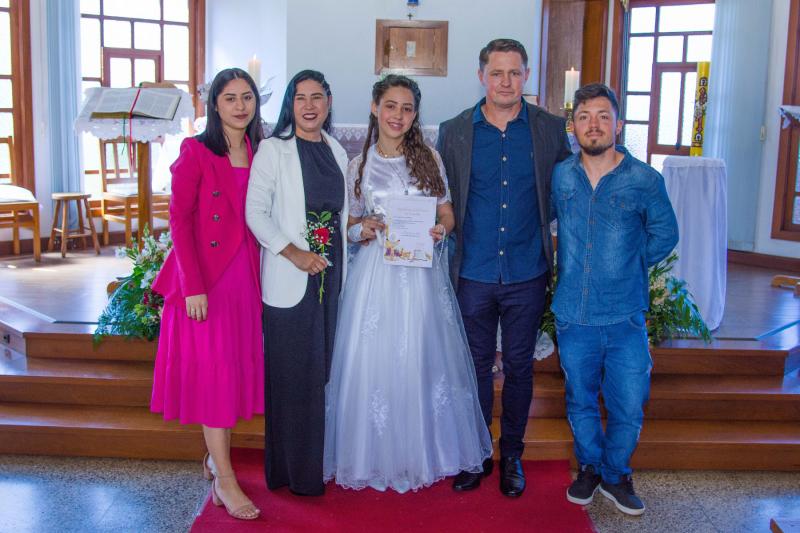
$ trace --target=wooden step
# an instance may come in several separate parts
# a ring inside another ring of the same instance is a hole
[[[796,370],[782,377],[760,376],[661,375],[656,373],[652,376],[650,399],[645,410],[647,419],[745,420],[800,421],[800,371]],[[565,417],[564,382],[560,375],[548,373],[537,373],[534,379],[533,396],[529,416],[539,418]],[[501,396],[503,377],[500,372],[495,380],[493,412],[494,416],[500,416],[502,403]]]
[[[53,403],[87,405],[148,406],[152,388],[153,366],[151,362],[83,360],[61,359],[22,358],[12,361],[0,361],[0,402],[20,402]]]
[[[44,358],[109,360],[120,361],[154,361],[157,349],[157,343],[138,339],[127,339],[116,336],[108,337],[98,344],[94,344],[92,335],[88,333],[75,334],[69,333],[37,333],[25,333],[26,353],[28,357]]]
[[[160,415],[152,413],[141,407],[108,407],[34,404],[30,403],[0,403],[0,453],[73,456],[120,457],[154,459],[186,459],[199,461],[205,450],[201,428],[197,425],[182,425],[174,421],[165,422]],[[233,446],[263,448],[264,422],[263,417],[258,416],[249,421],[240,422],[233,431]]]
[[[633,468],[648,469],[752,470],[800,471],[800,426],[794,422],[765,422],[741,421],[731,422],[664,420],[650,420],[645,422],[637,449],[632,459]],[[530,419],[526,430],[524,459],[536,460],[551,459],[569,459],[573,461],[571,431],[565,419]],[[493,427],[493,435],[497,437],[499,424],[496,418]]]
[[[781,376],[794,370],[800,368],[800,354],[794,349],[766,348],[760,341],[716,341],[708,346],[699,341],[685,341],[673,341],[652,349],[653,374],[753,375],[770,376]],[[534,362],[534,373],[557,373],[561,372],[557,349],[555,353],[543,360]]]

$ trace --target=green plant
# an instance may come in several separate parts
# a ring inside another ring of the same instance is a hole
[[[679,256],[674,252],[665,259],[649,269],[649,294],[650,304],[646,317],[648,336],[651,345],[656,345],[666,339],[678,337],[698,337],[708,343],[712,340],[712,336],[686,286],[686,282],[669,274]],[[555,318],[550,308],[556,281],[555,277],[546,294],[546,311],[543,316],[540,329],[552,338],[556,338]]]
[[[167,253],[173,245],[169,232],[163,232],[156,241],[145,226],[143,233],[143,246],[141,252],[136,245],[129,248],[117,248],[117,257],[129,257],[133,262],[132,274],[117,280],[117,286],[110,295],[108,304],[99,317],[97,327],[94,333],[94,342],[99,343],[105,336],[114,335],[152,340],[159,335],[161,312],[163,305],[163,297],[151,290],[152,283],[163,264]]]

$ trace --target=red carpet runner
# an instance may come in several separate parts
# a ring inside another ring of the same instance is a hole
[[[230,518],[222,507],[216,508],[208,499],[191,529],[192,533],[264,531],[291,532],[429,531],[442,532],[556,532],[563,533],[594,532],[589,516],[581,507],[567,502],[564,494],[571,480],[568,461],[524,461],[528,486],[522,497],[515,499],[506,498],[498,491],[499,475],[496,464],[494,473],[484,480],[479,489],[466,493],[457,493],[452,490],[450,478],[426,489],[401,495],[393,491],[383,493],[370,489],[358,491],[346,490],[329,483],[323,497],[298,497],[283,489],[273,492],[266,490],[263,474],[263,450],[233,449],[233,461],[242,487],[262,511],[261,517],[251,523]]]

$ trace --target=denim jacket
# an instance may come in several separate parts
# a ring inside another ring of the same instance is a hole
[[[648,268],[665,258],[678,243],[678,228],[676,218],[665,188],[663,177],[651,167],[630,155],[624,147],[616,147],[625,156],[618,166],[600,179],[594,191],[581,164],[580,152],[556,166],[552,177],[551,212],[558,221],[557,261],[558,281],[552,309],[558,320],[584,325],[606,325],[618,323],[649,308]]]

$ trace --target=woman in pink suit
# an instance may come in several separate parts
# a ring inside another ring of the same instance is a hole
[[[222,70],[214,79],[209,92],[206,132],[183,142],[179,157],[172,166],[172,196],[170,208],[170,227],[174,246],[152,288],[165,297],[150,410],[185,424],[201,424],[208,453],[203,465],[206,476],[212,479],[211,494],[215,505],[225,505],[229,514],[240,519],[256,519],[260,512],[239,487],[230,460],[231,429],[239,419],[248,419],[264,412],[263,354],[258,245],[245,223],[244,209],[248,177],[253,154],[262,138],[258,91],[251,77],[240,68]]]

